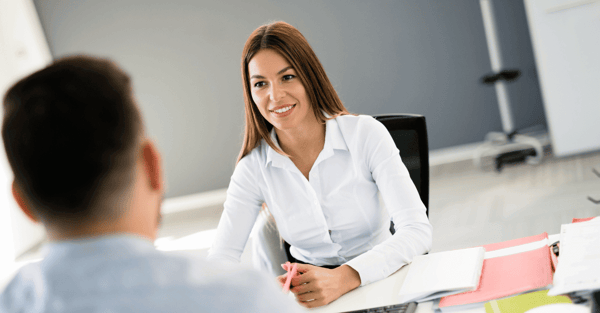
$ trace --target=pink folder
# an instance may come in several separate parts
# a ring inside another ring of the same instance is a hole
[[[572,219],[572,223],[576,223],[581,222],[589,221],[595,218],[596,217],[589,217],[587,218],[574,218]]]
[[[439,308],[478,303],[483,302],[546,287],[552,283],[553,275],[551,267],[550,249],[547,244],[537,249],[491,258],[485,258],[479,285],[476,290],[440,298]],[[548,237],[547,232],[542,234],[483,246],[486,250],[486,254],[492,251],[540,241]]]

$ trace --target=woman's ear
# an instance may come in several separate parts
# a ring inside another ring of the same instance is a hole
[[[33,213],[27,204],[23,195],[22,191],[17,185],[15,181],[13,179],[12,188],[12,193],[15,200],[18,205],[24,214],[32,221],[36,223],[39,222],[39,218]]]
[[[154,145],[151,141],[145,141],[142,147],[142,155],[147,177],[149,181],[150,185],[153,190],[159,190],[163,188],[162,173],[160,155],[158,151]]]

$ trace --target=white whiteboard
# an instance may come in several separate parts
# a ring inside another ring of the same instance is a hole
[[[592,151],[600,150],[600,0],[525,0],[525,5],[546,115],[554,154],[559,157]]]

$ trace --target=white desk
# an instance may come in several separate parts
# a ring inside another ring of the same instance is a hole
[[[356,289],[344,295],[335,301],[325,306],[307,310],[307,312],[316,313],[334,313],[364,309],[387,305],[398,304],[398,294],[411,265],[407,265],[388,277],[382,280]],[[429,313],[434,312],[433,307],[433,301],[428,301],[419,304],[415,313]],[[464,313],[486,313],[482,303],[481,307],[462,311]],[[550,244],[560,239],[559,234],[548,235]]]

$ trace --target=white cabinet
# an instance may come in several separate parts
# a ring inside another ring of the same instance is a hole
[[[525,4],[547,120],[549,128],[554,154],[558,156],[565,156],[592,151],[600,150],[600,0],[525,0]]]

